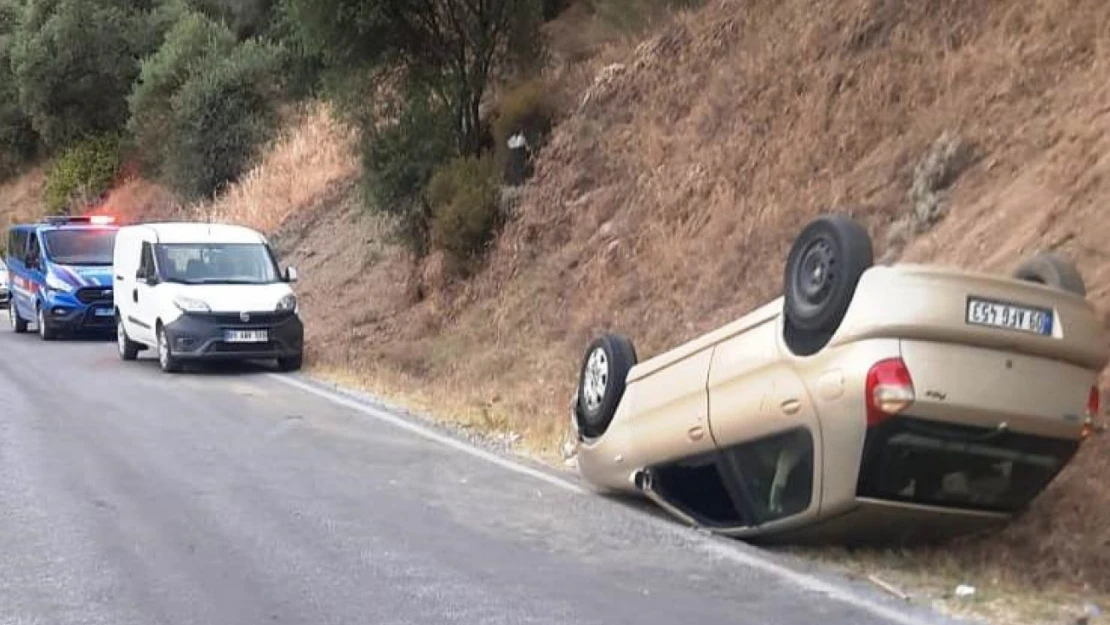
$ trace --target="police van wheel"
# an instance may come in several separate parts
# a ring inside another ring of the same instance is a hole
[[[45,314],[42,307],[40,305],[37,309],[37,318],[36,322],[40,338],[45,341],[53,341],[56,337],[56,331],[48,326],[45,320]]]
[[[9,309],[9,317],[13,332],[20,334],[28,332],[28,322],[20,317],[15,308],[14,302],[13,301]]]

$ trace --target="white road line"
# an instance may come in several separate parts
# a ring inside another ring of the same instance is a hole
[[[929,622],[856,594],[847,589],[794,570],[752,552],[710,537],[694,534],[699,549],[710,555],[775,576],[804,590],[824,595],[832,599],[871,613],[892,623],[903,625],[929,625]],[[575,494],[589,494],[586,489],[550,474],[528,467],[384,410],[324,388],[308,383],[289,375],[268,374],[272,379],[403,429],[417,435],[486,461],[516,473],[526,475]],[[689,533],[664,520],[644,515],[645,520],[674,535],[687,539],[691,537]],[[938,614],[933,622],[954,623]]]
[[[415,434],[489,462],[511,471],[538,479],[557,487],[578,494],[588,494],[584,488],[549,474],[520,464],[448,435],[440,433],[407,419],[340,394],[299,380],[294,377],[275,374],[268,374],[274,379],[371,417],[391,424]]]

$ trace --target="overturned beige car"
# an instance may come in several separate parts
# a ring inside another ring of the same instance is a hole
[[[1110,357],[1102,327],[1075,266],[1052,254],[1036,255],[1007,278],[921,265],[874,266],[868,232],[848,217],[824,214],[806,226],[795,241],[786,262],[783,296],[720,328],[641,363],[629,339],[615,333],[598,337],[585,352],[573,407],[580,474],[601,490],[641,493],[685,522],[732,536],[778,542],[931,540],[984,529],[1007,521],[1046,488],[1090,434],[1101,403],[1096,378]]]

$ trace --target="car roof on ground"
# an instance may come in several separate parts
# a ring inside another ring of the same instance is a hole
[[[138,228],[144,228],[153,231],[159,243],[175,244],[208,243],[265,243],[264,237],[256,231],[242,226],[227,224],[196,222],[165,222],[142,224],[131,227]]]

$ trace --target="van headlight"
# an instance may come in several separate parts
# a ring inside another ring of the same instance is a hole
[[[297,297],[293,294],[287,294],[280,299],[275,310],[283,312],[296,310],[298,302]]]
[[[59,278],[54,273],[48,273],[46,279],[45,284],[48,290],[66,293],[72,292],[75,290],[73,286]]]
[[[211,311],[210,307],[204,302],[200,300],[183,296],[179,296],[173,299],[173,304],[183,312],[188,313],[205,313]]]

